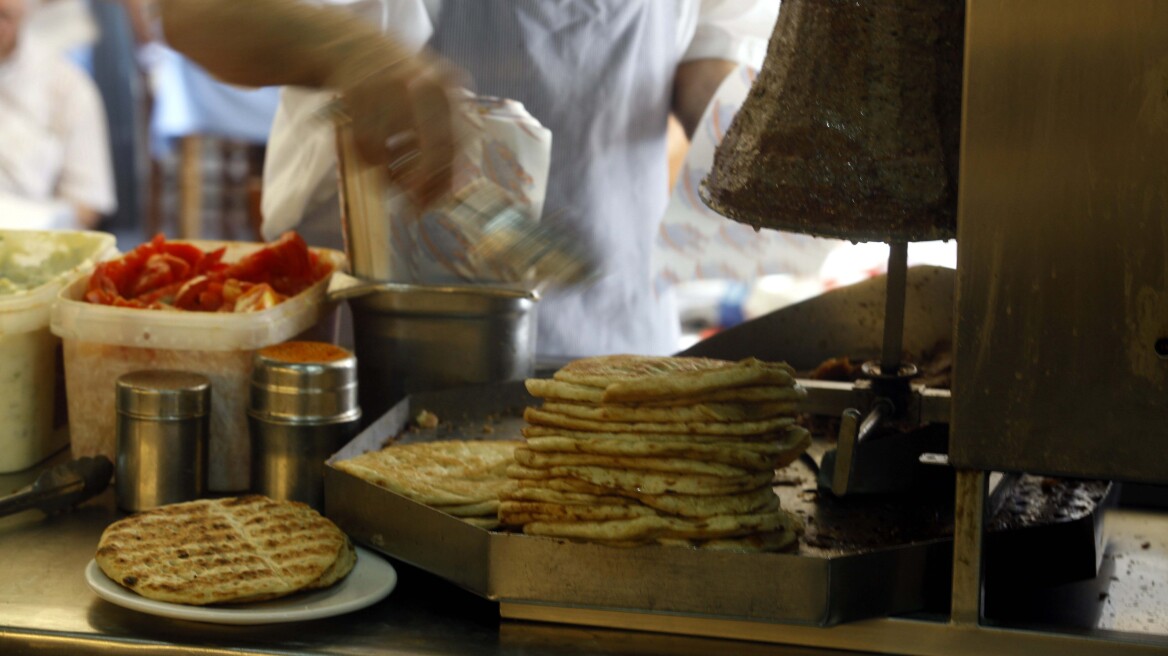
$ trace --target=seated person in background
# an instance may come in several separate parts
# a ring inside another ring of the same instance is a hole
[[[116,207],[105,113],[96,85],[85,72],[56,51],[37,42],[24,27],[26,15],[35,8],[35,0],[0,0],[0,228],[55,229],[82,229],[96,227],[102,217]]]

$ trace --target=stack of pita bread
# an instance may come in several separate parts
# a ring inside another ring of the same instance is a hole
[[[101,536],[95,559],[102,571],[112,580],[148,599],[188,605],[227,604],[275,599],[301,591],[327,588],[347,576],[356,563],[357,554],[350,540],[334,523],[303,503],[277,500],[258,495],[172,504],[129,516],[108,526]]]
[[[489,529],[497,527],[500,493],[514,485],[506,475],[507,467],[513,463],[513,451],[522,443],[514,440],[443,440],[405,444],[395,444],[335,463],[336,468],[381,487],[459,518],[481,528]]]
[[[771,484],[776,470],[793,462],[810,444],[810,433],[795,424],[798,402],[806,396],[788,365],[751,359],[734,362],[703,358],[614,355],[575,360],[557,371],[551,379],[528,379],[528,392],[544,400],[540,407],[526,408],[525,445],[514,450],[515,463],[506,470],[517,486],[504,491],[498,514],[503,525],[522,528],[523,533],[627,546],[657,543],[752,551],[782,550],[796,544],[802,521],[782,509]]]

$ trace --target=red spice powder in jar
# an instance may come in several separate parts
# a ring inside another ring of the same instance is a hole
[[[329,343],[305,341],[291,341],[265,347],[259,351],[259,355],[274,360],[291,363],[325,363],[338,361],[352,356],[346,349]]]

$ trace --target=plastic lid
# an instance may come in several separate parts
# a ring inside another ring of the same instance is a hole
[[[210,411],[210,381],[206,376],[192,372],[169,370],[143,370],[125,374],[119,377],[116,384],[118,412],[140,417],[164,419],[178,419],[202,416]]]

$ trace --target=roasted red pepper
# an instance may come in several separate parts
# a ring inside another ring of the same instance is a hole
[[[265,309],[301,292],[331,273],[331,265],[312,252],[298,234],[291,232],[229,266],[222,262],[226,248],[205,252],[192,244],[166,241],[161,234],[118,259],[99,264],[91,276],[84,298],[87,302],[117,306],[156,309],[168,308],[212,312],[251,311]]]

